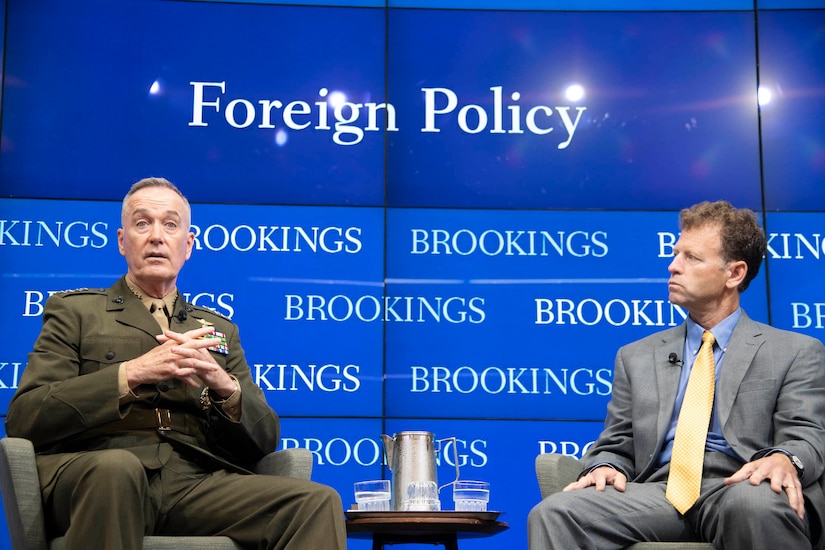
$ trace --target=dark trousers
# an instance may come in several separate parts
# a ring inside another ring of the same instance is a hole
[[[45,492],[47,521],[56,532],[65,534],[66,550],[85,550],[92,548],[111,550],[140,550],[144,535],[225,535],[247,548],[289,550],[322,549],[346,549],[346,536],[340,495],[330,487],[305,480],[265,475],[244,475],[223,470],[213,471],[172,451],[160,469],[146,470],[135,455],[126,450],[110,449],[80,453],[73,453],[73,457],[51,482]]]

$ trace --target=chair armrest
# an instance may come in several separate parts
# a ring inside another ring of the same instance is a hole
[[[566,455],[548,453],[537,455],[535,462],[536,474],[542,498],[545,498],[554,493],[559,492],[568,484],[576,480],[583,468],[583,463],[576,459]]]
[[[0,487],[12,548],[23,550],[46,550],[45,526],[40,487],[33,444],[28,439],[9,437],[0,438]]]
[[[312,453],[308,449],[300,448],[291,448],[274,452],[267,455],[254,467],[253,471],[258,474],[276,475],[310,480],[313,463]]]

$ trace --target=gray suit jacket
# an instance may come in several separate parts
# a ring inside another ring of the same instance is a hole
[[[813,507],[821,525],[825,507],[825,495],[819,481],[825,469],[825,347],[819,340],[753,321],[743,312],[729,343],[719,377],[715,399],[724,437],[739,456],[748,461],[760,450],[777,447],[799,456],[805,466],[804,485],[809,508]],[[612,397],[608,407],[604,430],[585,456],[586,469],[605,462],[620,468],[632,482],[644,481],[656,470],[656,462],[672,417],[681,366],[669,363],[668,356],[674,352],[681,356],[686,334],[686,325],[682,324],[622,347],[616,355]]]

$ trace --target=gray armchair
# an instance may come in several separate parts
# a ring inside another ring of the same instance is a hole
[[[535,463],[536,473],[542,498],[562,490],[566,485],[575,480],[583,468],[583,463],[569,456],[548,453],[537,455]],[[657,542],[634,543],[628,550],[713,550],[713,545],[709,543]]]
[[[63,537],[51,540],[46,539],[40,489],[33,445],[28,439],[6,437],[0,440],[0,489],[12,546],[16,550],[62,550],[64,546]],[[312,455],[307,449],[288,449],[269,454],[258,463],[255,469],[255,473],[310,479],[312,467]],[[144,539],[144,550],[243,550],[228,537],[169,537],[151,536]]]

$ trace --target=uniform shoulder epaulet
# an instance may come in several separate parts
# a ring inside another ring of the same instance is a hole
[[[233,322],[231,319],[213,309],[201,306],[195,305],[189,302],[185,302],[185,306],[187,310],[196,314],[196,316],[201,314],[207,316],[212,317],[216,317],[231,323]]]
[[[65,298],[66,297],[86,295],[107,295],[107,288],[83,288],[79,288],[59,291],[52,293]]]

